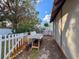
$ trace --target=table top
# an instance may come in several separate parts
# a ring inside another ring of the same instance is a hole
[[[42,39],[43,38],[43,34],[35,34],[33,35],[27,35],[27,38],[38,39]]]

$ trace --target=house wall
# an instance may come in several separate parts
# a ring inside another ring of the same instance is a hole
[[[61,20],[61,16],[60,13],[57,17],[55,22],[54,23],[54,33],[55,39],[56,39],[58,43],[62,48],[68,59],[79,59],[79,0],[66,0],[66,2],[63,7],[62,10],[62,18]],[[62,38],[61,35],[61,30],[62,32]],[[61,41],[62,41],[62,45],[61,46]],[[62,22],[60,21],[62,20]]]

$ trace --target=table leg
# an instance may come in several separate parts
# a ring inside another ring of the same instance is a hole
[[[38,52],[40,48],[40,40],[38,40]]]

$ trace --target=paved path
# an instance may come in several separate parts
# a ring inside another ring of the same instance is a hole
[[[65,55],[63,53],[56,43],[55,40],[51,39],[53,38],[49,36],[47,36],[43,38],[42,48],[39,54],[38,59],[66,59]]]
[[[55,40],[51,39],[54,37],[48,36],[44,36],[43,39],[40,50],[38,54],[37,59],[66,59],[65,55],[63,53],[56,43]],[[14,59],[28,59],[27,56],[31,53],[25,50],[24,52],[23,52]],[[33,58],[32,57],[32,59],[33,59]]]

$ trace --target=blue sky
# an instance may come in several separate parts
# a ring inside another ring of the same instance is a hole
[[[36,10],[39,11],[39,18],[41,19],[42,23],[48,22],[50,17],[53,5],[53,0],[39,0],[39,2],[36,7]]]

